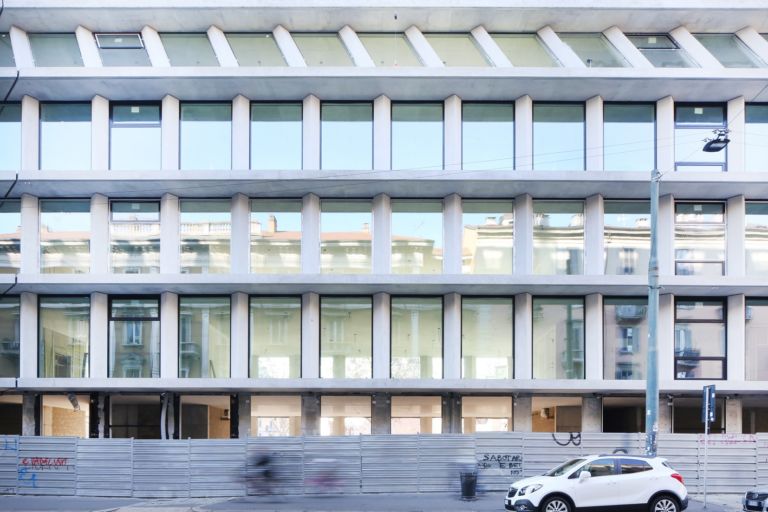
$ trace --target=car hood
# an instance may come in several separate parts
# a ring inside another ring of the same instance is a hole
[[[531,477],[520,480],[514,482],[511,486],[517,489],[521,489],[523,487],[531,485],[540,484],[545,484],[551,481],[552,477],[543,476],[539,476]]]

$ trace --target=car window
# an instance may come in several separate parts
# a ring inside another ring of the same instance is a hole
[[[544,476],[549,476],[553,477],[560,476],[566,473],[579,464],[580,464],[586,460],[582,458],[577,459],[573,459],[566,462],[547,472]]]
[[[652,468],[649,463],[645,461],[636,459],[625,459],[621,458],[620,461],[621,474],[631,474],[638,473],[651,470]]]
[[[588,471],[592,477],[609,476],[614,474],[614,459],[610,458],[601,458],[586,464],[578,471],[576,477],[582,471]]]

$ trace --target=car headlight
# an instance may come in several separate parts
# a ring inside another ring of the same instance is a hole
[[[542,488],[542,484],[534,484],[536,485],[531,485],[524,487],[520,490],[519,495],[522,496],[534,493],[535,492]]]

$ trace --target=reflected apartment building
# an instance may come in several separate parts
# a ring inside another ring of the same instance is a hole
[[[508,432],[642,432],[648,329],[647,274],[651,239],[649,181],[653,168],[662,171],[658,237],[661,292],[659,319],[660,432],[698,433],[701,386],[715,383],[718,390],[716,433],[768,432],[768,193],[763,185],[768,167],[768,23],[759,9],[716,2],[701,6],[670,0],[648,10],[623,0],[582,13],[534,1],[480,8],[473,2],[413,4],[393,12],[370,1],[345,2],[343,11],[310,3],[268,9],[251,3],[198,9],[163,0],[139,11],[117,0],[92,8],[73,0],[57,5],[34,1],[7,4],[0,21],[0,119],[0,434],[129,438],[242,438],[250,436],[331,436]],[[728,128],[731,143],[721,152],[704,152],[702,140]]]

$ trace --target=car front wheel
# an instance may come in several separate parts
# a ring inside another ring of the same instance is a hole
[[[545,512],[572,512],[572,508],[570,504],[566,499],[559,496],[554,496],[543,501],[540,507],[540,511]]]
[[[652,500],[649,509],[650,512],[680,512],[680,507],[676,499],[670,496],[666,495],[662,495],[657,497]]]

